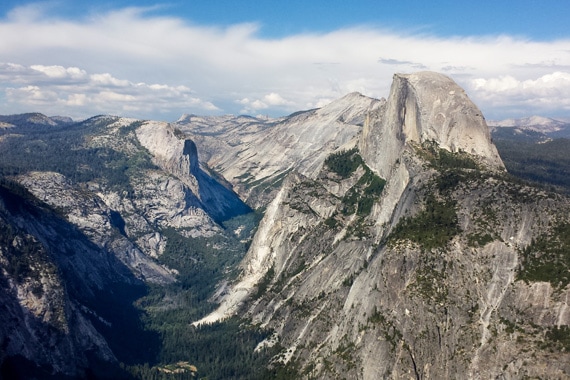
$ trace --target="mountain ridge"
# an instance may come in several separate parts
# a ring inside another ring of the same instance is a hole
[[[58,220],[76,231],[84,243],[69,246],[52,233],[54,257],[72,257],[79,270],[73,280],[77,289],[111,286],[108,277],[118,270],[117,283],[140,284],[152,293],[135,300],[164,346],[155,342],[162,358],[200,360],[189,348],[202,342],[196,335],[234,324],[258,328],[257,354],[273,356],[265,362],[270,373],[294,374],[298,378],[448,378],[459,373],[469,377],[561,377],[570,372],[570,358],[565,343],[570,314],[565,306],[570,284],[568,250],[570,200],[565,196],[521,182],[506,173],[481,112],[451,79],[438,73],[396,74],[388,99],[373,99],[354,92],[320,109],[302,111],[277,120],[240,116],[203,117],[189,114],[172,123],[101,116],[68,127],[55,125],[15,127],[0,131],[0,148],[3,152],[2,173],[59,214]],[[145,368],[130,355],[145,342],[135,340],[126,348],[112,335],[110,310],[120,309],[120,298],[111,295],[108,311],[83,298],[63,300],[76,308],[67,314],[94,324],[85,341],[101,341],[94,355],[116,368],[120,361],[149,376],[156,368]],[[6,287],[1,294],[16,316],[59,311],[38,305],[33,277],[18,283],[11,251],[0,248],[2,276],[21,285],[23,298],[12,298]],[[94,363],[78,356],[64,369],[57,360],[36,351],[18,352],[14,345],[1,368],[20,354],[65,374],[82,374]],[[30,215],[24,224],[37,241],[46,241]],[[3,342],[14,338],[17,327],[1,330]],[[99,258],[108,256],[114,264],[109,274],[98,270],[108,264]],[[33,325],[23,335],[44,331],[42,323]],[[249,206],[264,214],[257,226]],[[9,240],[27,241],[19,228]],[[125,322],[136,327],[140,321],[135,314]],[[55,283],[45,294],[59,294]],[[198,329],[188,326],[193,320],[202,325]],[[12,217],[7,225],[23,225]],[[220,302],[218,310],[206,300]],[[0,222],[6,211],[0,206]]]
[[[557,326],[552,319],[540,320],[541,313],[554,313],[557,324],[568,324],[570,316],[560,310],[567,287],[559,297],[553,293],[554,284],[521,281],[534,259],[521,250],[544,232],[545,224],[564,223],[564,211],[569,209],[568,200],[560,197],[553,201],[545,191],[518,184],[508,178],[480,111],[449,78],[433,73],[420,73],[396,77],[387,103],[367,114],[359,146],[362,158],[355,149],[338,152],[346,163],[356,163],[346,179],[330,160],[315,177],[291,172],[269,206],[241,266],[243,273],[224,296],[218,309],[194,324],[210,323],[237,314],[276,331],[275,339],[286,348],[276,363],[299,366],[309,376],[322,379],[340,377],[373,379],[384,377],[446,378],[455,373],[465,373],[470,378],[492,377],[507,371],[510,376],[546,374],[553,377],[569,369],[569,355],[558,353],[559,365],[544,368],[549,356],[534,345],[541,333],[518,332],[528,340],[527,346],[512,341],[505,329],[514,318],[525,326],[537,325],[549,334]],[[387,180],[379,194],[371,191],[376,173]],[[535,301],[543,290],[550,294],[554,309]],[[539,356],[532,363],[519,360],[527,351]],[[343,190],[334,194],[327,190],[332,179]],[[527,312],[513,311],[519,302],[527,306]],[[500,345],[491,337],[499,330]],[[496,351],[501,360],[492,360]]]
[[[211,131],[206,131],[207,124],[201,124],[205,119],[199,119],[195,122],[183,123],[175,123],[176,127],[199,145],[201,151],[206,151],[205,162],[233,185],[235,191],[245,200],[256,199],[250,205],[255,208],[266,205],[276,193],[277,188],[289,171],[296,170],[307,176],[315,176],[327,154],[344,146],[354,145],[356,140],[352,141],[358,133],[364,120],[364,112],[369,108],[374,109],[384,101],[366,97],[357,93],[352,93],[320,109],[299,112],[288,118],[272,119],[268,120],[239,116],[237,120],[226,117],[212,118],[220,122],[214,127],[214,131],[226,129],[224,133],[211,135]],[[209,152],[218,152],[215,156]]]
[[[388,196],[384,197],[384,204],[376,208],[374,225],[378,228],[375,239],[379,241],[383,236],[385,228],[380,227],[388,223],[395,226],[397,219],[393,220],[395,210],[412,176],[406,165],[400,163],[407,151],[417,144],[433,142],[441,148],[455,153],[467,151],[476,156],[493,169],[503,170],[504,166],[496,150],[491,142],[489,131],[479,110],[466,96],[463,90],[447,77],[437,73],[423,72],[409,75],[396,74],[387,102],[378,102],[379,107],[371,107],[366,111],[363,130],[358,143],[363,159],[371,168],[387,181]],[[252,244],[253,250],[245,258],[243,281],[237,284],[235,296],[230,294],[217,312],[195,323],[197,325],[208,323],[228,317],[229,310],[235,310],[255,285],[271,267],[275,256],[268,247],[267,225],[274,223],[275,215],[283,197],[283,191],[288,187],[285,183],[268,208],[266,216],[262,221],[259,232]],[[334,102],[327,110],[336,120],[342,112],[335,112],[337,108],[344,109],[343,100],[363,96],[353,92],[340,100],[338,108]],[[256,242],[260,248],[255,252]],[[268,262],[261,266],[260,262]],[[450,126],[455,129],[450,132]],[[430,91],[433,86],[436,90]]]
[[[497,121],[489,121],[489,125],[491,129],[492,134],[501,137],[509,133],[523,137],[527,137],[531,139],[538,139],[545,141],[555,138],[570,138],[570,122],[566,120],[552,118],[535,115],[523,118],[513,119],[508,119]]]

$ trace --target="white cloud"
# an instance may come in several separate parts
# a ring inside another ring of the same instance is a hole
[[[95,84],[103,86],[107,86],[126,87],[130,85],[129,80],[122,80],[115,78],[109,73],[104,73],[102,74],[94,74],[90,75],[91,82]]]
[[[286,100],[280,95],[276,93],[272,92],[272,93],[265,95],[264,98],[265,102],[270,105],[274,106],[278,106],[291,104],[292,103]]]
[[[260,111],[277,116],[294,111],[315,107],[353,91],[374,97],[387,97],[394,72],[409,72],[423,69],[444,72],[463,86],[488,117],[521,116],[529,112],[528,104],[535,106],[531,111],[541,113],[567,110],[568,81],[566,76],[570,69],[570,39],[540,42],[506,36],[459,38],[441,38],[368,28],[349,28],[321,34],[300,34],[274,39],[260,38],[257,24],[241,24],[224,28],[192,25],[176,17],[155,17],[140,8],[131,8],[100,14],[92,14],[80,21],[47,18],[36,6],[14,9],[8,18],[0,21],[0,35],[14,37],[0,39],[0,97],[4,94],[5,102],[0,103],[0,113],[36,111],[86,117],[98,113],[122,114],[128,109],[129,116],[175,119],[182,113],[253,113]]]
[[[65,78],[78,79],[82,79],[86,77],[86,72],[76,67],[72,67],[66,68],[62,66],[54,65],[50,66],[36,65],[31,65],[30,68],[46,75],[47,77],[52,78],[60,79]]]
[[[284,107],[286,108],[296,104],[283,98],[280,94],[273,92],[265,95],[260,99],[251,100],[248,98],[243,98],[235,102],[244,106],[240,111],[240,113],[253,113],[260,110],[264,110],[273,107]]]
[[[570,111],[570,72],[557,72],[550,74],[543,75],[535,79],[520,80],[510,75],[501,76],[487,79],[483,78],[477,78],[472,80],[471,87],[474,96],[481,99],[487,103],[491,103],[496,107],[507,107],[511,109],[530,110],[542,110],[545,112]]]
[[[133,116],[145,117],[167,113],[173,109],[193,109],[197,111],[210,112],[219,110],[213,103],[196,98],[188,87],[179,85],[175,86],[160,84],[133,83],[127,80],[115,78],[110,73],[88,74],[85,70],[75,67],[33,65],[29,67],[9,63],[0,65],[0,78],[13,84],[23,84],[5,88],[6,106],[11,109],[19,106],[28,107],[21,112],[40,109],[49,114],[61,114],[81,117],[101,113],[124,115],[126,111]]]
[[[9,101],[15,101],[22,100],[28,102],[32,105],[40,105],[46,103],[46,102],[51,103],[57,101],[57,95],[55,92],[42,88],[38,86],[28,85],[28,86],[17,88],[7,88],[6,92],[8,96]]]
[[[75,107],[80,106],[78,107],[85,106],[87,103],[87,99],[88,101],[86,94],[70,94],[67,99],[65,103],[66,105],[71,107]]]

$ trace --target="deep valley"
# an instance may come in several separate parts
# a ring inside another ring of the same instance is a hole
[[[387,99],[374,99],[354,92],[323,107],[278,118],[184,115],[174,123],[99,115],[82,121],[31,114],[0,116],[0,378],[251,379],[317,379],[568,378],[570,374],[570,311],[568,307],[570,276],[570,126],[560,122],[544,129],[544,120],[488,124],[481,112],[457,84],[440,73],[395,74]]]

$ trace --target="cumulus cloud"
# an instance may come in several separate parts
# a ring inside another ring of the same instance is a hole
[[[271,107],[284,107],[295,105],[295,103],[287,100],[283,98],[280,94],[273,92],[263,96],[261,99],[255,99],[243,98],[235,102],[244,106],[240,111],[240,113],[250,113],[270,108]]]
[[[356,27],[326,33],[298,34],[277,38],[262,38],[256,23],[239,24],[227,27],[195,25],[176,17],[156,16],[141,8],[127,8],[99,14],[91,13],[81,20],[59,19],[38,11],[36,6],[14,9],[7,18],[0,21],[0,35],[15,37],[0,39],[0,99],[0,114],[30,111],[87,116],[99,113],[127,114],[134,117],[177,119],[181,113],[250,113],[261,112],[277,116],[298,110],[317,107],[355,90],[374,98],[388,96],[393,73],[426,70],[443,72],[455,79],[488,116],[495,118],[526,115],[525,104],[538,104],[533,111],[541,113],[567,109],[566,101],[568,82],[564,74],[570,72],[570,40],[539,41],[504,36],[457,38],[442,38],[425,35],[410,35],[381,29]]]
[[[79,115],[84,117],[84,108],[88,109],[88,115],[100,113],[108,113],[120,115],[127,113],[142,117],[166,113],[173,109],[191,109],[207,112],[218,111],[217,107],[210,102],[202,100],[195,96],[190,88],[181,85],[173,86],[161,84],[134,83],[124,79],[118,79],[108,73],[98,73],[90,74],[85,70],[75,67],[33,65],[29,67],[10,63],[0,65],[0,78],[7,82],[12,82],[12,86],[8,86],[4,89],[7,107],[23,105],[32,109],[49,110],[49,114]]]
[[[62,66],[52,65],[53,66],[33,65],[29,67],[34,70],[44,74],[49,78],[56,78],[58,79],[69,78],[74,80],[86,78],[86,72],[76,67],[70,67],[66,68]]]
[[[556,72],[541,76],[535,79],[520,80],[510,75],[488,78],[479,78],[473,79],[470,86],[475,96],[498,107],[508,107],[512,109],[518,108],[522,110],[539,109],[550,112],[570,111],[570,72]]]

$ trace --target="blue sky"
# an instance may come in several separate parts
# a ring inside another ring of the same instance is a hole
[[[443,36],[461,36],[506,34],[524,36],[535,39],[543,40],[568,37],[570,33],[565,15],[570,11],[570,4],[563,0],[516,0],[444,1],[406,0],[394,1],[368,0],[344,1],[340,0],[314,1],[300,0],[278,1],[243,0],[173,1],[161,3],[154,1],[115,0],[111,1],[92,1],[88,3],[75,1],[53,1],[46,11],[49,15],[72,18],[82,18],[90,14],[128,7],[145,7],[154,8],[149,14],[180,17],[192,23],[204,25],[227,25],[248,22],[258,22],[261,26],[260,34],[264,37],[281,37],[291,34],[311,32],[328,32],[341,28],[363,25],[428,33]],[[32,3],[19,0],[3,0],[0,10],[4,16],[16,7]]]
[[[450,76],[461,85],[489,119],[528,116],[532,114],[559,117],[570,117],[570,29],[567,25],[570,3],[565,1],[401,1],[231,1],[227,0],[158,2],[120,0],[83,2],[60,0],[37,2],[3,0],[0,6],[0,66],[0,114],[38,111],[50,115],[61,114],[81,118],[103,113],[143,118],[174,120],[183,113],[209,114],[242,113],[278,116],[299,110],[321,106],[354,90],[373,97],[387,97],[393,73],[426,70],[438,71]]]

